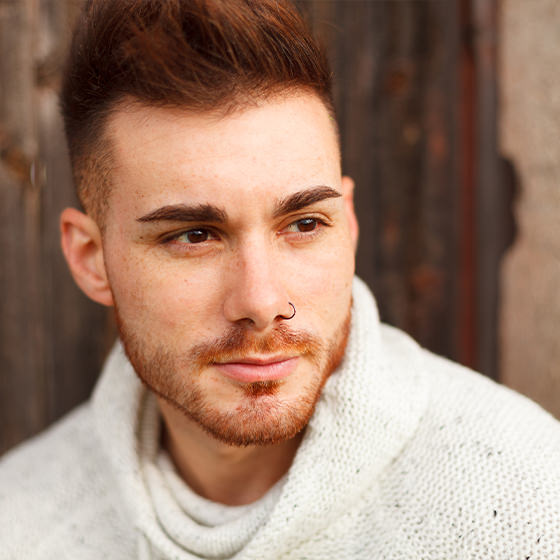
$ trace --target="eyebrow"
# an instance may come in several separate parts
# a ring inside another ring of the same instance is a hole
[[[163,206],[137,219],[141,223],[146,223],[164,221],[197,222],[205,222],[226,223],[227,215],[224,210],[214,205],[207,203],[205,204],[192,205],[180,204]],[[340,192],[328,186],[319,186],[297,192],[279,201],[275,206],[273,214],[274,218],[299,210],[317,202],[330,198],[337,198],[342,196]]]
[[[210,222],[225,223],[227,215],[223,210],[212,204],[201,204],[192,206],[183,204],[167,205],[157,209],[137,219],[138,222],[144,223],[148,222],[167,221],[198,222]]]
[[[276,219],[281,216],[301,209],[326,199],[333,198],[337,198],[342,196],[342,194],[333,188],[326,186],[318,186],[306,190],[295,193],[280,201],[276,205],[273,215]]]

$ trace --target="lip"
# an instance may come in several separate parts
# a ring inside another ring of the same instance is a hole
[[[249,383],[267,381],[274,381],[281,380],[289,376],[296,368],[299,357],[280,357],[264,357],[246,358],[220,363],[215,363],[214,366],[225,376],[240,383]]]

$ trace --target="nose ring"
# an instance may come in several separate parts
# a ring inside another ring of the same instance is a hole
[[[296,309],[294,305],[290,302],[288,302],[291,307],[292,307],[293,311],[292,315],[288,317],[281,315],[279,316],[285,320],[291,320],[296,314]]]

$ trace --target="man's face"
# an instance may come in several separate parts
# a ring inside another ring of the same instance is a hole
[[[313,95],[304,93],[280,98],[224,116],[142,106],[117,112],[108,124],[115,151],[115,166],[103,240],[104,258],[124,347],[138,375],[164,401],[172,404],[220,440],[235,445],[272,443],[292,437],[306,425],[324,382],[343,356],[348,331],[356,233],[349,180],[341,180],[338,148],[333,125],[323,104]]]

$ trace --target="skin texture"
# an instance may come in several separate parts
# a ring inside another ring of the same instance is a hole
[[[354,260],[358,231],[352,203],[352,180],[341,177],[339,151],[335,131],[327,111],[316,95],[303,93],[280,97],[225,115],[132,105],[117,112],[109,122],[108,132],[114,147],[115,168],[103,235],[94,220],[74,209],[64,210],[61,221],[63,250],[78,286],[94,301],[115,306],[122,341],[138,376],[157,394],[166,428],[164,441],[182,476],[199,494],[227,504],[248,503],[258,498],[287,471],[323,384],[343,356],[349,321]]]

